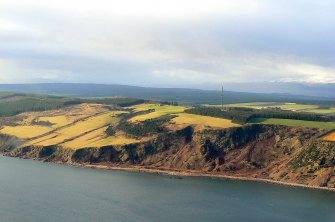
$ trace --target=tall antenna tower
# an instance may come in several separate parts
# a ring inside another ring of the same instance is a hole
[[[226,111],[224,107],[224,103],[223,99],[224,95],[223,83],[222,82],[222,86],[221,99],[221,111]]]

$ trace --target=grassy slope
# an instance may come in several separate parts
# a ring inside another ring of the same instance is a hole
[[[31,94],[15,93],[0,92],[0,117],[13,116],[24,112],[35,111],[42,111],[58,109],[67,107],[76,104],[90,103],[95,104],[116,105],[124,107],[143,103],[148,101],[142,99],[113,97],[114,98],[97,98],[93,99],[73,98],[56,96],[44,95]]]
[[[206,126],[212,127],[223,128],[233,127],[240,126],[239,124],[232,123],[232,121],[230,120],[219,118],[212,117],[206,116],[202,116],[193,114],[183,113],[179,113],[176,118],[175,118],[171,120],[177,124],[182,124]]]
[[[285,119],[281,119],[267,118],[269,119],[263,118],[255,118],[251,120],[250,123],[258,123],[270,125],[277,125],[294,126],[305,127],[314,128],[331,129],[335,129],[335,122],[327,122],[307,121],[299,120]]]
[[[26,126],[7,126],[3,128],[0,132],[1,133],[11,135],[13,135],[20,138],[26,139],[35,137],[46,133],[51,131],[52,129],[51,127],[41,126],[33,126],[30,125]]]
[[[142,121],[146,120],[151,119],[157,118],[166,115],[173,114],[177,114],[182,112],[187,108],[183,106],[175,106],[165,105],[163,106],[155,104],[140,104],[142,105],[133,106],[134,110],[137,111],[154,110],[154,111],[147,114],[139,115],[134,117],[130,119],[131,122]]]
[[[154,111],[147,114],[139,115],[132,118],[129,120],[132,122],[144,121],[149,119],[153,119],[161,117],[165,115],[175,115],[178,117],[173,118],[171,122],[178,125],[182,124],[199,126],[202,127],[206,127],[225,128],[239,126],[238,124],[235,124],[230,120],[219,118],[183,113],[188,107],[180,106],[174,106],[166,105],[162,106],[155,104],[141,104],[133,107],[135,111],[154,110]]]
[[[328,109],[324,108],[320,108],[319,105],[304,104],[290,103],[267,102],[266,102],[256,102],[252,103],[243,103],[229,104],[226,106],[231,107],[237,107],[248,108],[261,109],[265,107],[269,107],[274,108],[276,107],[285,110],[299,111],[316,113],[327,114],[335,113],[335,107],[332,107]]]
[[[125,144],[139,142],[139,139],[130,138],[119,132],[112,136],[107,136],[105,132],[106,128],[111,125],[117,125],[122,117],[118,116],[126,111],[110,111],[109,108],[102,104],[93,104],[94,99],[89,101],[93,103],[88,103],[63,107],[49,111],[25,113],[18,115],[22,117],[16,122],[17,126],[4,126],[0,131],[1,133],[13,135],[23,139],[28,139],[25,145],[39,145],[44,146],[56,144],[75,149],[85,147],[96,147],[108,145]],[[135,116],[130,119],[130,122],[135,123],[168,115],[175,116],[168,124],[173,127],[174,126],[194,125],[200,129],[208,127],[215,128],[225,128],[239,126],[231,121],[223,118],[184,113],[190,107],[180,106],[149,104],[141,104],[130,106],[135,112],[141,111],[152,110],[152,112]],[[326,122],[306,121],[287,119],[270,119],[254,118],[250,123],[258,123],[274,125],[298,126],[316,128],[335,129],[335,122]],[[234,104],[229,106],[260,108],[267,106],[277,106],[285,109],[309,111],[319,110],[318,106],[299,104],[270,102],[264,103],[254,103]],[[28,99],[25,95],[19,95],[7,93],[2,93],[0,96],[0,103],[6,104],[9,100],[16,103],[22,99]],[[128,100],[117,100],[124,104],[138,102],[132,99]],[[105,98],[102,103],[106,103],[113,104],[113,99]],[[39,121],[41,123],[49,123],[49,125],[38,125]],[[52,97],[51,101],[60,99],[58,97]],[[60,100],[64,101],[64,97]]]
[[[16,136],[27,141],[24,145],[37,145],[44,146],[56,144],[75,149],[89,146],[96,147],[107,145],[126,144],[136,142],[136,140],[120,135],[111,137],[107,137],[104,132],[109,124],[117,124],[119,120],[118,116],[126,111],[110,111],[101,105],[89,104],[80,104],[70,108],[50,111],[27,113],[20,114],[21,118],[16,122],[17,126],[4,126],[0,131],[2,133]],[[44,126],[36,125],[35,120],[51,123],[49,126]]]
[[[96,104],[79,104],[70,108],[39,112],[23,113],[18,116],[22,116],[15,122],[16,126],[4,126],[0,131],[2,133],[13,135],[26,140],[24,146],[31,145],[45,146],[52,145],[59,145],[75,149],[85,147],[98,147],[108,145],[126,144],[138,142],[142,140],[128,137],[121,131],[109,137],[105,132],[108,126],[116,126],[122,117],[118,117],[126,111],[111,111],[102,105]],[[145,120],[162,117],[168,115],[178,115],[167,124],[174,126],[194,125],[202,128],[210,127],[219,128],[223,128],[239,126],[226,119],[204,116],[182,113],[187,107],[179,106],[174,106],[166,105],[162,106],[155,104],[143,104],[131,107],[136,111],[155,110],[148,114],[140,115],[133,117],[130,122],[136,123]],[[35,125],[41,121],[48,124],[48,126]]]

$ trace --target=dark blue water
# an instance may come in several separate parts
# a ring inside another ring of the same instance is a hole
[[[0,221],[9,222],[21,221],[26,222],[104,221],[225,221],[324,221],[335,221],[335,193],[300,189],[252,182],[229,181],[200,178],[193,178],[175,179],[165,176],[152,174],[79,168],[28,160],[0,157]]]

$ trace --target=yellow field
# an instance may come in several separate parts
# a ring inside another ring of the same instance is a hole
[[[45,136],[29,142],[31,144],[40,145],[42,146],[58,144],[67,144],[66,140],[67,141],[71,141],[69,143],[73,148],[74,146],[81,147],[84,143],[90,135],[97,136],[91,133],[94,132],[109,125],[117,124],[120,119],[116,117],[120,112],[110,112],[96,116],[89,118],[84,121],[80,121],[73,124],[69,126],[58,130],[50,135]]]
[[[176,114],[184,112],[187,108],[183,106],[174,106],[166,105],[148,104],[140,104],[142,105],[138,105],[131,107],[136,111],[143,111],[153,109],[156,111],[150,113],[136,116],[129,120],[132,122],[141,121],[143,121],[145,120],[157,118],[168,114]]]
[[[47,121],[53,124],[52,127],[57,128],[62,126],[67,125],[73,122],[74,120],[69,117],[65,115],[61,115],[59,116],[46,116],[40,117],[36,120],[41,121]]]
[[[15,123],[19,126],[4,126],[0,131],[2,133],[12,135],[24,139],[22,146],[35,145],[42,146],[57,145],[68,148],[75,149],[90,147],[98,147],[110,145],[123,145],[147,140],[150,137],[146,137],[139,140],[127,137],[125,132],[117,131],[115,136],[108,136],[105,132],[108,126],[115,126],[119,123],[120,119],[119,115],[129,111],[111,111],[98,104],[82,104],[57,110],[38,112],[32,112],[20,114]],[[136,111],[142,111],[151,109],[155,111],[150,113],[133,117],[130,121],[134,122],[157,118],[166,115],[176,115],[168,126],[171,130],[175,130],[179,127],[183,127],[186,125],[192,125],[196,126],[197,130],[208,127],[219,128],[224,128],[238,126],[229,120],[218,118],[191,114],[183,113],[188,107],[164,105],[150,104],[143,104],[131,107]],[[39,122],[51,122],[52,126],[41,126]]]
[[[231,122],[233,121],[225,119],[199,115],[183,113],[180,113],[176,118],[172,119],[173,122],[177,124],[185,124],[202,126],[207,127],[222,128],[226,128],[238,126],[240,125],[236,124]]]
[[[67,142],[61,144],[62,146],[70,148],[75,149],[83,147],[98,147],[110,145],[119,145],[133,143],[139,141],[134,139],[128,138],[121,136],[106,136],[104,132],[107,128],[108,127],[104,127],[99,129],[98,129],[86,134],[79,137],[74,140]]]
[[[63,135],[69,136],[71,137],[79,135],[85,132],[87,132],[101,127],[106,125],[107,124],[117,123],[118,120],[113,113],[107,113],[94,117],[90,118],[84,121],[81,121],[75,124],[65,128],[58,131],[57,132]]]
[[[41,137],[40,137],[34,140],[27,141],[24,145],[24,146],[33,145],[40,145],[44,142],[44,143],[45,147],[46,145],[50,145],[57,144],[57,142],[54,142],[53,138],[57,137],[59,135],[55,133],[51,133],[45,136]],[[46,142],[44,141],[48,141],[49,142]],[[60,143],[62,141],[61,139]]]
[[[1,128],[0,133],[11,135],[15,136],[19,138],[26,139],[32,138],[46,133],[52,130],[52,128],[51,127],[32,125],[34,126],[5,126],[2,130]]]
[[[108,136],[104,133],[108,125],[116,125],[119,121],[118,115],[129,112],[127,111],[110,111],[99,104],[81,104],[63,109],[39,112],[29,112],[20,114],[17,122],[14,122],[19,126],[4,126],[0,131],[2,133],[12,135],[27,141],[21,146],[34,145],[46,146],[51,145],[58,145],[74,149],[86,147],[95,147],[109,145],[127,144],[136,142],[138,141],[121,135],[119,136]],[[52,123],[52,126],[41,126],[34,123],[42,121]]]
[[[335,132],[332,133],[324,137],[324,139],[328,141],[332,141],[335,142]]]

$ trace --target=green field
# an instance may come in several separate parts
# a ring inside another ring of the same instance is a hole
[[[306,110],[305,112],[319,113],[322,114],[334,114],[335,112],[335,108],[333,107],[334,108],[324,109],[314,109]]]
[[[310,121],[296,120],[288,119],[284,119],[266,118],[255,118],[248,122],[251,123],[258,123],[270,125],[283,125],[288,126],[303,127],[314,128],[331,129],[335,129],[335,122],[326,122]]]
[[[322,108],[321,109],[319,105],[306,104],[290,103],[267,102],[255,102],[251,103],[240,103],[224,105],[227,107],[231,107],[250,108],[256,109],[273,108],[279,108],[283,110],[297,111],[302,112],[307,112],[325,114],[330,114],[335,113],[335,107],[326,108]],[[214,105],[217,106],[219,105]]]

